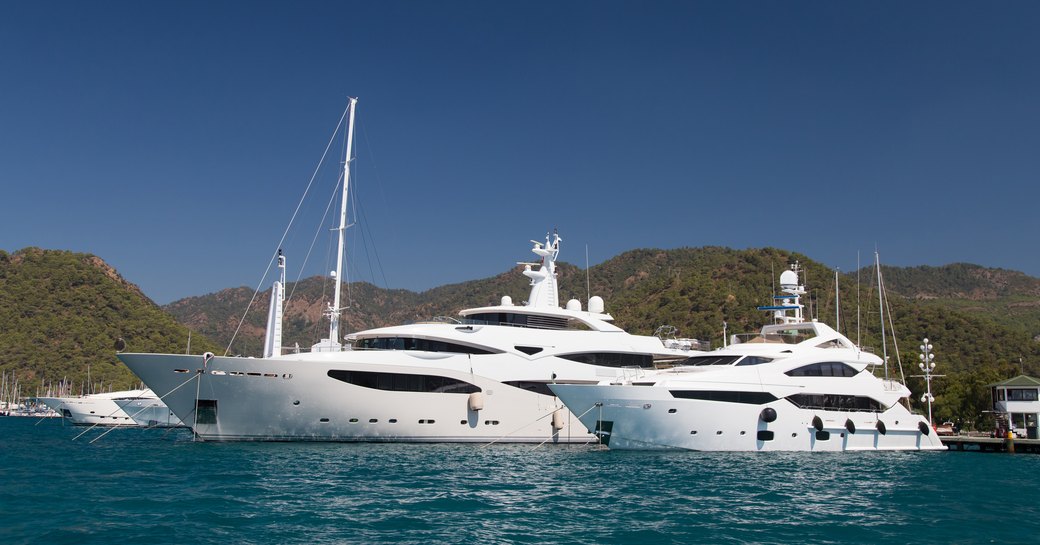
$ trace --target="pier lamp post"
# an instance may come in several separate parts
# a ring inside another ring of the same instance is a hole
[[[922,396],[921,401],[928,403],[928,417],[929,423],[934,429],[934,424],[932,416],[932,404],[934,397],[931,392],[931,386],[932,372],[935,367],[934,359],[935,355],[932,351],[933,347],[925,337],[920,347],[919,359],[920,359],[919,367],[924,373],[923,377],[926,382],[926,393]]]

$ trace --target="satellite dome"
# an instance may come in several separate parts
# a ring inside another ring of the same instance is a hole
[[[798,285],[798,276],[796,272],[789,270],[785,270],[780,276],[780,284],[782,288],[796,288]]]

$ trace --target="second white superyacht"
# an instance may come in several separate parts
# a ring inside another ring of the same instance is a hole
[[[874,376],[873,369],[884,364],[881,358],[865,351],[823,322],[803,320],[800,296],[805,293],[794,268],[781,274],[781,304],[759,308],[773,312],[776,323],[764,326],[758,334],[734,337],[734,345],[693,357],[668,370],[591,385],[558,384],[550,387],[610,449],[677,449],[727,451],[941,450],[945,448],[927,421],[900,403],[911,394],[904,384]]]

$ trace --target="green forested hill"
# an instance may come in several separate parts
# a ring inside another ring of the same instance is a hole
[[[944,307],[978,315],[989,316],[1003,326],[1022,330],[1040,340],[1040,280],[1017,271],[989,268],[971,264],[958,263],[937,267],[923,266],[902,268],[882,267],[883,278],[888,289],[905,297],[918,300],[935,302]]]
[[[72,384],[77,393],[86,382],[89,364],[91,382],[106,389],[126,389],[138,385],[139,381],[115,356],[114,344],[119,337],[124,339],[130,351],[185,351],[188,334],[187,329],[162,310],[99,258],[88,254],[27,248],[11,254],[0,250],[0,368],[10,377],[17,376],[23,395],[35,395],[37,385],[55,384],[64,378]],[[193,351],[211,349],[214,345],[200,336],[193,338]]]

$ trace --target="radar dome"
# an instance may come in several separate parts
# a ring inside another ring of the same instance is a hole
[[[501,299],[501,306],[512,306],[513,304],[511,297],[507,295],[508,296],[503,296]]]
[[[782,288],[794,288],[798,286],[798,277],[796,272],[789,270],[785,270],[780,276],[780,284]]]
[[[581,302],[576,299],[572,299],[567,302],[566,307],[567,310],[576,311],[581,311]]]
[[[590,312],[597,313],[604,313],[604,304],[603,299],[599,296],[592,296],[589,300],[588,307]]]

